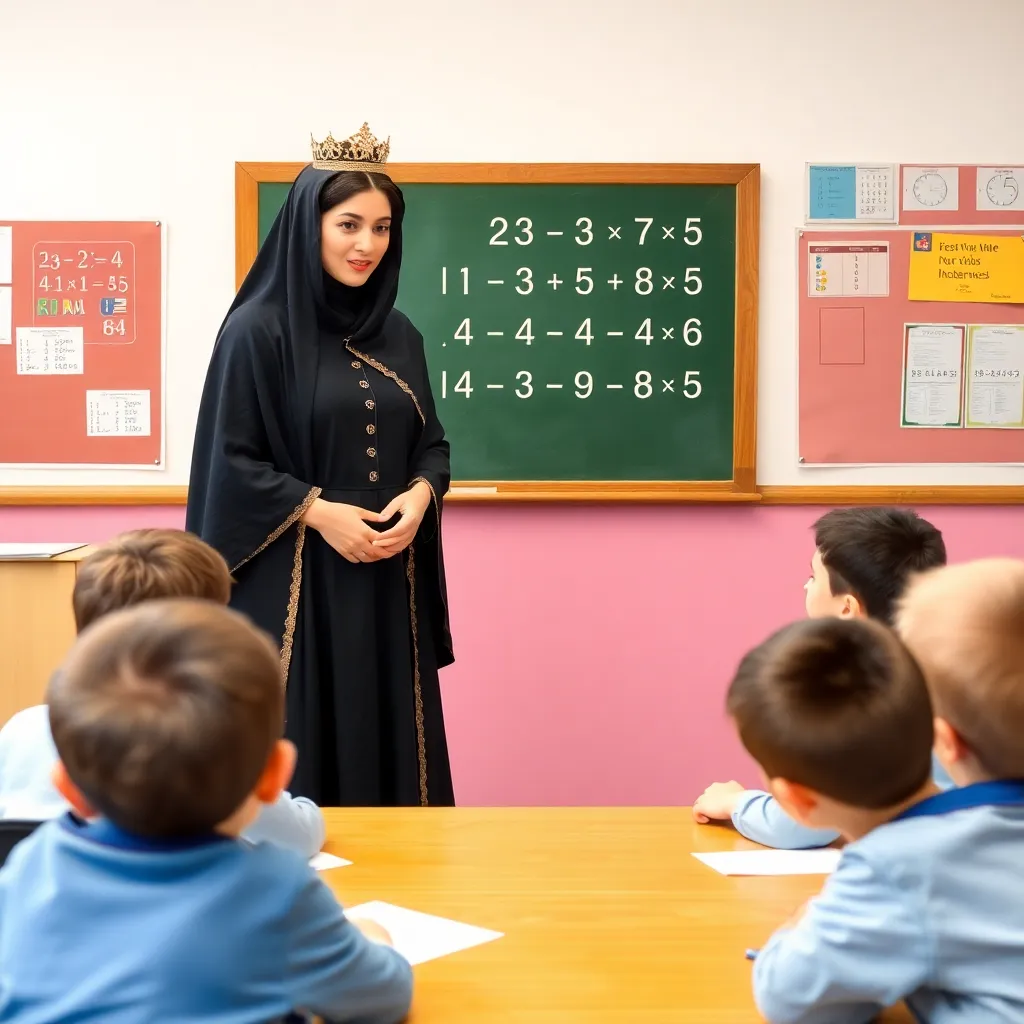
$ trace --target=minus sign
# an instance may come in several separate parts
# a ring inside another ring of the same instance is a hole
[[[565,233],[562,231],[547,231],[547,235],[553,237],[557,236],[561,236]]]
[[[607,331],[609,337],[620,337],[624,336],[624,332],[620,331]]]
[[[489,389],[503,389],[504,385],[500,384],[488,384],[487,387]]]
[[[559,337],[563,336],[563,332],[548,331],[546,332],[547,336],[555,337]]]
[[[503,336],[503,332],[499,331],[489,331],[486,336]]]
[[[605,386],[608,389],[623,389],[623,385],[619,384],[609,384]]]
[[[503,285],[505,281],[501,280],[487,280],[488,285]]]
[[[547,384],[545,388],[552,389],[562,389],[564,385],[560,384]]]

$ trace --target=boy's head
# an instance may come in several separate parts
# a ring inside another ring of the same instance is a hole
[[[739,666],[728,692],[727,707],[746,749],[760,765],[781,805],[800,822],[821,827],[840,827],[836,808],[877,811],[895,807],[918,792],[930,777],[933,736],[932,711],[923,677],[911,654],[889,629],[870,620],[832,618],[808,619],[783,628],[747,654]]]
[[[209,600],[225,605],[229,602],[232,581],[228,567],[221,555],[193,534],[175,529],[141,529],[122,534],[97,549],[80,563],[73,593],[73,606],[78,632],[82,631],[103,615],[150,600],[165,598],[188,598]]]
[[[62,793],[82,815],[101,814],[130,833],[151,838],[174,839],[201,835],[216,829],[235,835],[257,815],[260,803],[273,802],[287,783],[294,765],[294,747],[282,740],[284,695],[280,680],[279,655],[272,642],[238,614],[208,601],[153,601],[105,616],[81,635],[50,685],[47,699],[52,734],[60,759],[54,779]]]
[[[815,523],[815,549],[811,565],[811,576],[805,585],[807,616],[870,617],[891,625],[897,601],[913,574],[946,564],[946,551],[941,532],[911,510],[897,508],[864,507],[833,509]]]
[[[987,778],[1024,778],[1024,561],[998,557],[938,569],[915,580],[902,601],[897,616],[897,630],[922,667],[935,711],[936,752],[955,781],[962,785]]]

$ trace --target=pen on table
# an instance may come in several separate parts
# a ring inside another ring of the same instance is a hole
[[[746,949],[745,954],[745,958],[752,961],[756,959],[758,953],[758,949]]]

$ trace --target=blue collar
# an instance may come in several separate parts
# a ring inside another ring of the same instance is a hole
[[[156,853],[161,852],[180,852],[220,843],[233,841],[231,837],[213,833],[181,839],[152,839],[125,831],[106,818],[101,818],[90,821],[81,818],[73,813],[69,812],[60,819],[61,826],[70,833],[101,845],[127,851]]]
[[[961,810],[984,806],[1024,806],[1024,780],[994,780],[972,784],[961,788],[952,789],[927,798],[908,808],[891,820],[896,821],[919,817],[934,816]]]

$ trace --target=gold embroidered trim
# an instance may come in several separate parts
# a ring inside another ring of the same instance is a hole
[[[422,476],[418,476],[409,482],[409,489],[417,482],[422,482],[427,486],[430,491],[435,511],[436,522],[439,529],[440,523],[440,513],[437,498],[434,489],[429,480]]]
[[[296,507],[288,518],[268,536],[266,540],[254,551],[248,556],[231,568],[231,573],[235,572],[267,548],[285,532],[294,523],[301,518],[316,499],[320,496],[322,489],[318,487],[313,487],[301,504]]]
[[[441,524],[439,507],[436,494],[429,480],[422,476],[418,476],[408,483],[410,488],[417,482],[423,482],[430,490],[434,505],[436,520],[436,532],[440,542],[440,532]],[[441,550],[439,545],[438,550],[438,558],[439,574],[441,571]],[[448,610],[447,603],[442,596],[442,605],[447,616]]]
[[[382,374],[393,380],[412,400],[422,423],[425,424],[425,417],[415,394],[407,383],[401,379],[398,375],[383,364],[367,355],[353,348],[347,341],[345,345],[347,350]]]
[[[414,675],[413,679],[415,710],[415,719],[418,755],[420,800],[421,806],[428,806],[427,763],[425,747],[424,718],[419,658],[418,627],[415,592],[415,560],[414,547],[410,544],[406,566],[406,572],[409,588],[410,621],[411,625]]]
[[[304,542],[306,531],[306,523],[299,521],[297,530],[294,556],[284,630],[282,639],[281,660],[281,673],[282,683],[286,688],[292,654],[302,580]]]

